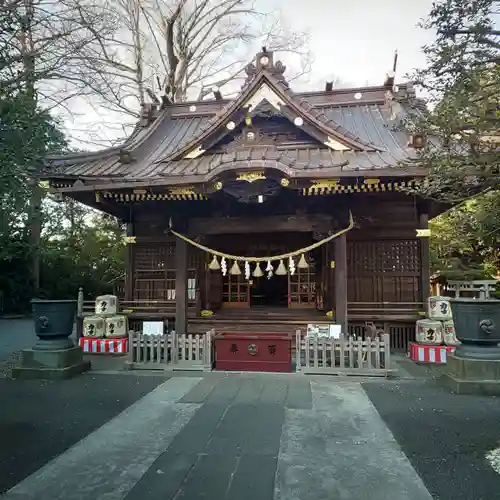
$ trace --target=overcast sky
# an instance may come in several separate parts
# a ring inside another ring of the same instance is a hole
[[[432,34],[416,26],[419,20],[426,17],[431,8],[432,0],[257,0],[264,9],[278,8],[283,11],[289,24],[296,29],[311,29],[311,48],[315,56],[311,83],[334,75],[354,85],[362,85],[367,81],[373,84],[381,84],[387,71],[391,69],[395,49],[399,50],[398,73],[400,77],[417,67],[423,66],[425,62],[420,47],[432,40]]]

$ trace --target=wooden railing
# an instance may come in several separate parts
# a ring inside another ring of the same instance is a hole
[[[379,337],[362,339],[351,336],[344,339],[320,338],[303,337],[298,330],[296,336],[296,371],[308,374],[334,374],[380,376],[387,376],[391,374],[390,355],[390,339],[389,334],[384,334]]]
[[[470,281],[448,281],[444,287],[443,294],[457,298],[461,297],[465,297],[483,299],[491,299],[500,281],[496,280],[472,280]]]
[[[389,327],[395,323],[401,324],[404,323],[413,323],[425,314],[426,305],[422,302],[348,302],[348,322],[356,324],[368,321],[379,323],[381,328],[389,334]]]
[[[213,356],[213,330],[201,335],[178,335],[174,333],[156,336],[130,332],[129,337],[129,346],[128,363],[130,368],[135,369],[185,370],[208,371],[212,370]]]
[[[348,302],[348,312],[353,313],[358,313],[369,314],[374,312],[378,313],[382,312],[390,314],[398,313],[399,314],[414,314],[424,310],[426,305],[422,302]]]

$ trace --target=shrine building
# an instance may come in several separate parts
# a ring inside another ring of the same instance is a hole
[[[181,333],[201,333],[209,330],[291,330],[306,324],[333,320],[351,334],[362,335],[368,321],[390,333],[393,348],[404,349],[414,336],[415,322],[429,293],[428,220],[438,214],[441,208],[411,193],[411,187],[425,178],[426,168],[416,160],[426,138],[420,135],[410,136],[399,126],[409,113],[421,113],[421,105],[410,83],[395,84],[392,72],[377,86],[334,90],[329,82],[324,91],[295,93],[286,81],[284,65],[264,49],[246,69],[247,79],[238,96],[228,101],[216,90],[211,100],[172,103],[164,97],[163,102],[143,105],[141,118],[130,137],[121,145],[100,151],[47,158],[43,176],[59,196],[70,197],[86,205],[115,216],[127,224],[127,253],[123,302],[129,310],[130,321],[139,329],[142,320],[161,319]]]

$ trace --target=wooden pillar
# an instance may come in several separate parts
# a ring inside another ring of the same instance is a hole
[[[421,271],[421,297],[425,307],[428,298],[430,293],[430,265],[429,242],[429,237],[420,237],[420,249]],[[428,213],[420,213],[419,220],[420,229],[428,229]]]
[[[125,276],[124,299],[126,301],[132,301],[134,293],[134,250],[133,243],[127,243],[127,247],[124,260],[125,268]],[[128,222],[126,228],[126,236],[130,237],[134,236],[135,232],[134,222]]]
[[[175,330],[177,334],[187,334],[188,302],[188,274],[187,243],[183,240],[177,237],[175,248],[175,258],[176,280],[175,284],[176,296],[176,305]]]
[[[335,289],[335,267],[334,269],[335,261],[335,243],[336,242],[332,241],[327,244],[327,265],[328,287],[328,310],[335,312],[336,308]]]
[[[347,330],[347,253],[346,234],[343,234],[335,239],[335,313],[336,323],[342,325],[342,332],[346,337],[348,333]]]

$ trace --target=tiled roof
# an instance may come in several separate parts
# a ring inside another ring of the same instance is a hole
[[[185,176],[200,176],[200,181],[232,166],[276,167],[289,170],[290,175],[299,177],[312,174],[330,176],[350,172],[361,172],[395,167],[401,162],[415,158],[415,151],[407,146],[408,139],[405,133],[396,130],[388,107],[384,104],[362,104],[346,106],[323,106],[317,109],[318,113],[333,120],[350,134],[376,146],[378,150],[364,151],[336,151],[319,147],[282,147],[260,146],[224,154],[219,153],[213,154],[207,153],[197,158],[168,161],[161,160],[180,148],[207,126],[210,118],[205,116],[171,118],[164,120],[145,143],[133,153],[135,162],[122,163],[118,151],[105,157],[70,163],[64,160],[60,174],[78,177],[124,182],[145,179],[164,179]],[[51,177],[56,177],[57,161],[47,171],[52,171]]]

